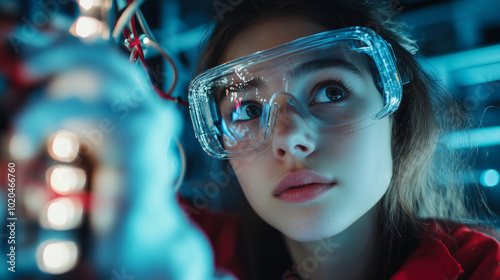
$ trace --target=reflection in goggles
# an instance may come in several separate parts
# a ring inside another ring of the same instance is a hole
[[[244,143],[249,146],[256,146],[265,141],[265,135],[269,135],[269,124],[275,123],[270,113],[271,108],[275,107],[284,108],[290,106],[322,134],[332,136],[342,130],[334,131],[330,128],[337,128],[364,120],[373,116],[383,108],[382,96],[374,84],[368,64],[363,57],[351,58],[352,63],[337,58],[331,59],[306,61],[281,75],[279,71],[263,71],[261,76],[253,76],[249,81],[236,83],[234,78],[224,77],[226,81],[231,80],[230,85],[219,87],[211,92],[216,92],[215,101],[221,122],[223,138],[226,149],[238,148],[238,144]],[[279,92],[284,88],[288,89],[293,94]],[[343,131],[353,131],[359,128],[352,127]],[[216,84],[221,85],[221,80]]]

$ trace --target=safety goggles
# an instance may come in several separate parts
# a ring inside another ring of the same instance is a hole
[[[352,27],[307,36],[279,46],[243,57],[207,70],[193,79],[189,87],[190,112],[196,136],[204,150],[212,157],[229,159],[244,157],[261,152],[269,147],[273,135],[276,130],[290,125],[306,125],[317,134],[326,137],[333,137],[360,130],[393,113],[399,106],[402,94],[402,86],[410,79],[400,76],[396,64],[396,59],[390,45],[373,31],[363,27]]]

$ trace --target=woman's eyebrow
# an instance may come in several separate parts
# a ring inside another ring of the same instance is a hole
[[[217,103],[220,104],[226,97],[227,99],[227,93],[233,91],[239,91],[248,90],[253,88],[260,89],[264,87],[265,87],[265,83],[263,79],[259,77],[255,78],[253,78],[247,81],[242,81],[241,83],[237,83],[232,85],[227,85],[220,88],[218,88],[218,91],[216,96],[217,98]]]
[[[322,59],[318,60],[313,60],[303,63],[295,68],[289,71],[286,75],[290,80],[295,80],[304,75],[315,72],[325,69],[332,68],[338,68],[345,71],[348,71],[364,79],[364,77],[360,70],[354,65],[342,59]],[[250,80],[244,81],[231,85],[227,85],[223,87],[218,89],[217,100],[219,105],[227,96],[227,92],[234,91],[239,91],[253,89],[251,88],[261,89],[266,86],[265,81],[259,77],[255,77]],[[229,88],[233,88],[232,90]]]
[[[314,60],[303,63],[292,70],[288,72],[287,77],[292,80],[295,80],[304,75],[325,69],[330,68],[339,68],[350,72],[360,77],[360,78],[364,78],[364,77],[360,70],[354,65],[342,59],[323,59],[319,60]]]

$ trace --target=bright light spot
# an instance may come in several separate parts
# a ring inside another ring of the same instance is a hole
[[[73,214],[73,210],[62,203],[60,202],[54,202],[49,205],[47,212],[48,220],[52,225],[59,226],[66,224],[70,218]]]
[[[58,230],[66,230],[74,228],[81,224],[82,219],[83,215],[83,206],[78,200],[65,197],[60,197],[62,198],[57,198],[48,203],[46,214],[47,221],[50,228]],[[46,225],[43,222],[42,225]]]
[[[50,179],[50,185],[56,192],[61,193],[68,193],[70,190],[75,188],[77,183],[76,173],[70,168],[60,167],[53,170]]]
[[[69,162],[73,161],[76,157],[78,153],[79,149],[79,141],[77,136],[73,133],[66,131],[58,131],[53,137],[52,141],[49,141],[49,147],[48,151],[52,158],[59,161],[64,162]]]
[[[51,240],[43,243],[38,247],[37,252],[37,262],[38,266],[42,271],[53,274],[61,274],[67,272],[75,267],[78,257],[78,249],[75,243],[71,241],[61,241]]]
[[[47,171],[47,182],[55,192],[59,193],[64,195],[83,190],[86,180],[86,175],[83,169],[67,166],[62,165],[58,165],[51,168]]]
[[[498,171],[493,169],[491,169],[483,171],[480,177],[480,182],[483,187],[494,187],[498,185],[500,181],[500,175]]]
[[[31,156],[33,152],[33,148],[28,137],[27,137],[23,135],[17,134],[11,137],[9,144],[9,152],[12,158],[18,160],[27,159]]]
[[[143,44],[148,44],[149,41],[148,37],[144,37],[143,40]]]
[[[442,139],[447,146],[452,149],[469,149],[473,147],[480,147],[491,146],[500,144],[500,126],[495,126],[491,127],[485,127],[472,130],[464,131],[458,131],[450,133],[446,135]]]
[[[92,0],[79,0],[79,3],[81,7],[87,10],[91,9],[94,4],[94,1]]]
[[[76,24],[75,31],[76,35],[81,37],[84,38],[97,34],[102,30],[100,21],[94,18],[85,16],[82,16],[77,19]]]

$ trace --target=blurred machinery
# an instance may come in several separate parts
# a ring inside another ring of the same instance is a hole
[[[495,213],[500,214],[500,81],[500,45],[496,45],[430,58],[428,62],[437,75],[441,77],[453,93],[455,97],[461,101],[467,109],[471,111],[473,118],[473,128],[468,130],[454,133],[450,139],[449,146],[459,150],[474,147],[475,151],[472,164],[474,169],[473,176],[469,179],[471,184],[480,184],[488,200],[488,204]]]
[[[445,1],[402,1],[403,5],[408,4],[410,9],[403,10],[400,17],[412,27],[412,34],[419,42],[422,53],[425,57],[424,63],[430,71],[448,87],[453,95],[473,114],[473,128],[467,131],[454,133],[450,139],[449,146],[459,150],[474,148],[474,155],[472,159],[473,173],[468,179],[471,184],[479,184],[486,195],[490,207],[496,214],[500,214],[500,16],[500,2],[492,0],[469,1],[465,0]]]
[[[132,279],[139,276],[145,279],[231,279],[231,276],[216,275],[209,243],[190,223],[177,202],[176,192],[184,175],[185,164],[182,147],[177,140],[183,123],[178,108],[188,103],[173,95],[178,79],[176,64],[156,39],[140,9],[144,1],[81,0],[77,1],[1,1],[0,89],[2,104],[1,150],[0,162],[3,167],[0,173],[1,262],[0,279]]]

